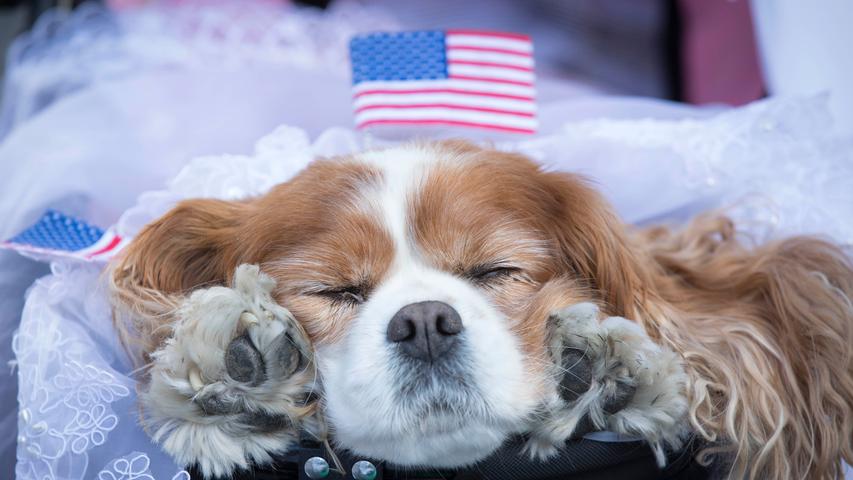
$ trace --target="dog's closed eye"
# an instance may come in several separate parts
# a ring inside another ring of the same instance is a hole
[[[367,297],[367,288],[360,285],[347,285],[349,286],[331,287],[313,292],[317,295],[327,298],[336,303],[343,303],[351,305],[356,305],[364,303]]]
[[[463,276],[475,282],[482,284],[488,284],[510,278],[523,272],[520,268],[511,265],[497,264],[481,264],[473,267],[464,272]]]

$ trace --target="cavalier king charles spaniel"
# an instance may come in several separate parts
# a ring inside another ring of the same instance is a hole
[[[117,325],[145,368],[139,379],[142,420],[156,440],[181,463],[198,464],[205,475],[223,475],[289,449],[304,430],[341,448],[398,465],[452,467],[470,464],[487,456],[513,434],[528,435],[527,453],[544,461],[566,441],[596,428],[645,437],[662,461],[664,448],[677,446],[690,431],[705,439],[704,460],[716,460],[732,478],[834,478],[841,475],[842,461],[853,462],[853,265],[837,245],[815,237],[795,237],[751,246],[722,215],[705,215],[680,228],[625,226],[587,180],[569,173],[547,171],[521,155],[451,141],[408,145],[315,161],[294,178],[259,197],[235,201],[188,199],[142,230],[112,266],[111,279],[117,310]]]

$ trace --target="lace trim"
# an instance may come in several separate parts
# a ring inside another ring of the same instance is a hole
[[[115,434],[121,436],[136,428],[134,417],[127,412],[125,403],[133,394],[133,380],[112,370],[107,359],[116,355],[96,342],[93,332],[85,332],[86,328],[99,329],[111,326],[108,305],[90,300],[91,292],[96,290],[100,270],[90,265],[73,265],[53,264],[53,275],[38,281],[33,288],[26,305],[20,329],[12,340],[19,379],[19,398],[16,477],[20,479],[55,480],[93,478],[90,462],[99,460],[107,452],[113,454],[107,444],[110,439],[116,445],[122,445],[122,438],[110,437]],[[149,461],[147,453],[135,452],[109,462],[98,475],[99,479],[154,479],[148,471]],[[187,472],[178,472],[172,480],[189,480]],[[83,325],[74,319],[75,313],[86,317]],[[168,465],[161,465],[160,469],[169,469]],[[122,408],[115,405],[122,400]]]
[[[108,465],[98,473],[97,480],[156,480],[149,470],[150,460],[147,454],[138,452],[134,452],[111,461]],[[186,471],[180,471],[170,478],[173,480],[190,480],[190,474]]]

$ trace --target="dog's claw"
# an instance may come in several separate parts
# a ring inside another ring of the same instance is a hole
[[[191,368],[188,373],[188,380],[190,384],[194,391],[198,392],[204,388],[204,383],[202,380],[200,371],[196,368]]]
[[[253,314],[249,312],[243,312],[240,316],[240,323],[245,329],[249,329],[253,326],[259,325],[259,319]]]

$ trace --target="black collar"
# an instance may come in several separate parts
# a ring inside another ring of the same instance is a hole
[[[522,454],[524,438],[516,437],[485,459],[469,467],[451,470],[447,469],[399,467],[383,462],[352,455],[348,451],[336,452],[346,473],[342,475],[332,470],[325,478],[329,480],[354,479],[350,473],[355,462],[364,460],[369,461],[377,468],[376,480],[396,480],[400,479],[423,480],[437,479],[446,480],[506,480],[529,479],[533,480],[629,478],[633,480],[644,479],[701,479],[707,477],[708,471],[696,463],[693,458],[700,447],[692,437],[681,451],[670,453],[667,466],[662,470],[657,467],[651,449],[642,441],[606,442],[584,439],[569,441],[559,455],[546,462],[532,461]],[[305,473],[305,462],[314,457],[324,458],[334,470],[334,462],[322,444],[304,440],[287,454],[279,457],[270,465],[237,472],[229,478],[236,480],[311,480]],[[199,473],[191,469],[191,478],[204,479]]]

